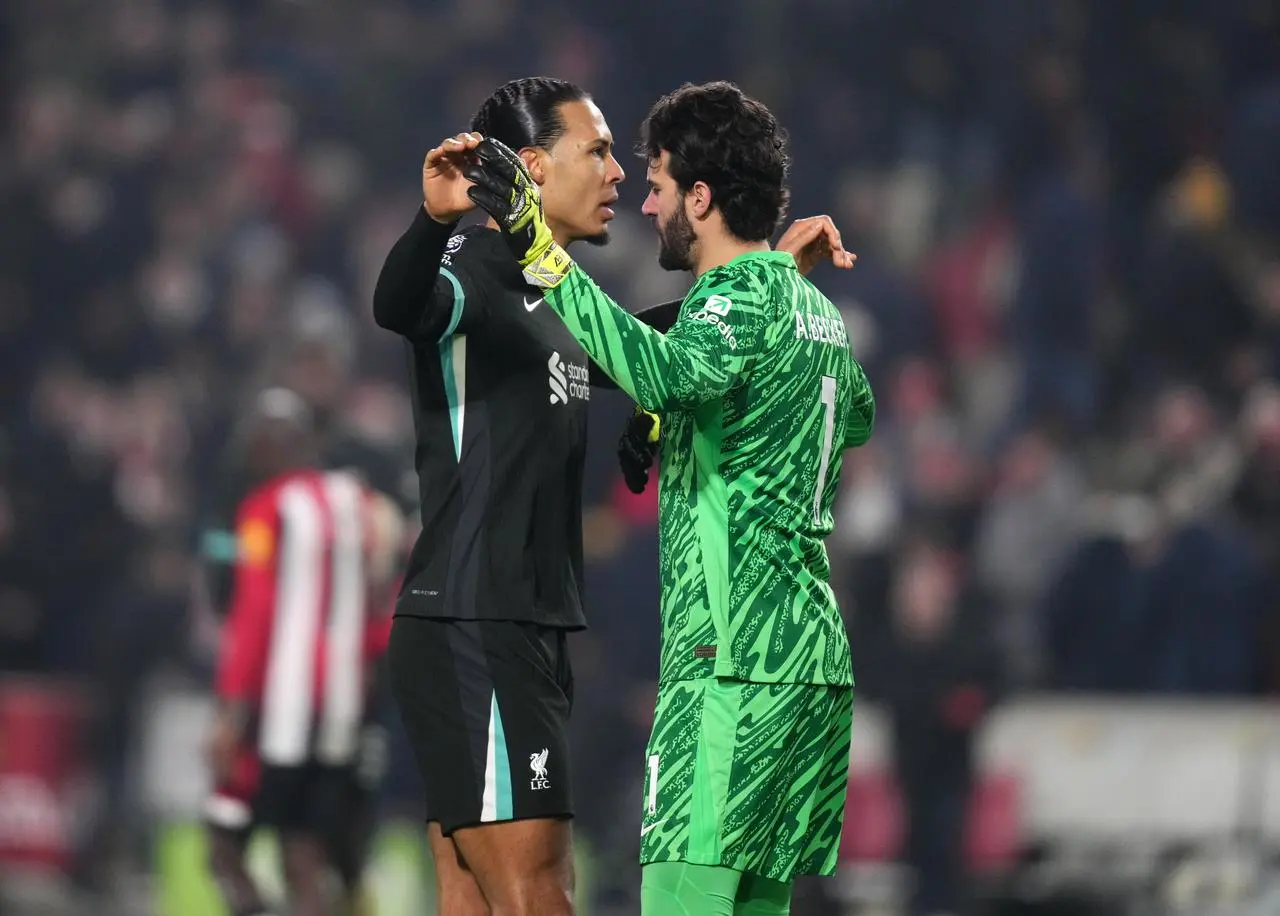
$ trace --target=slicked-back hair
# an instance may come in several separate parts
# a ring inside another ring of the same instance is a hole
[[[471,122],[471,131],[499,140],[515,151],[525,147],[550,148],[566,130],[560,110],[562,103],[590,99],[589,93],[569,81],[546,77],[530,77],[511,81],[498,88],[480,107]]]

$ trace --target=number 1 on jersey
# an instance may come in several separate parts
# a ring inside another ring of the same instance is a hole
[[[836,403],[836,377],[823,375],[820,400],[824,410],[822,439],[812,517],[815,525],[821,525],[822,504],[831,453],[833,445]]]

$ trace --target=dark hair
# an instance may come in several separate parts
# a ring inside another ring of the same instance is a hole
[[[561,103],[590,99],[588,92],[570,82],[547,77],[531,77],[511,81],[498,88],[481,106],[473,118],[470,129],[486,137],[493,137],[515,150],[525,147],[549,148],[564,133],[565,125],[559,109]]]
[[[650,161],[658,160],[662,151],[670,153],[669,172],[682,192],[687,193],[698,180],[706,183],[730,233],[745,242],[769,239],[785,215],[789,197],[786,181],[790,162],[785,131],[765,105],[747,96],[734,83],[719,81],[700,85],[686,84],[655,102],[642,127],[640,153]]]

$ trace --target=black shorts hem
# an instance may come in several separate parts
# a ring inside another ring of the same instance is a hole
[[[511,817],[499,820],[491,820],[485,821],[470,819],[447,826],[440,819],[428,816],[427,823],[440,823],[441,833],[446,837],[451,837],[456,831],[461,830],[506,824],[522,821],[543,820],[560,822],[574,820],[575,816],[571,811],[557,814],[531,814]]]

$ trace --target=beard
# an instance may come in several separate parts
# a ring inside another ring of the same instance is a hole
[[[666,270],[691,270],[693,266],[692,259],[692,249],[697,237],[682,204],[680,205],[666,223],[658,226],[660,249],[658,257],[659,266]]]
[[[603,231],[595,235],[584,237],[580,240],[589,245],[598,247],[603,246],[608,244],[611,238],[608,228],[606,227]]]

